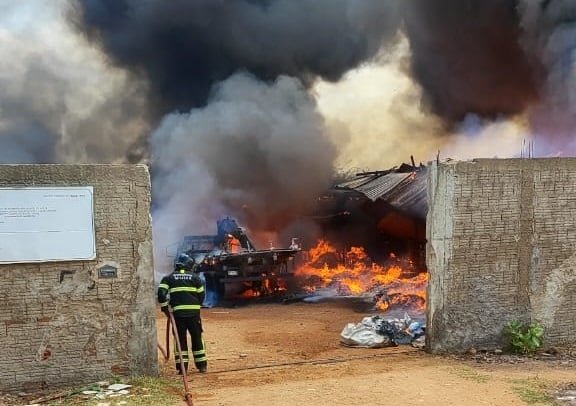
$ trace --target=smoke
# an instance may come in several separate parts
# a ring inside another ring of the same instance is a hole
[[[523,155],[527,156],[528,130],[525,117],[517,117],[513,119],[503,119],[489,120],[470,114],[457,126],[451,136],[444,139],[445,143],[440,150],[440,157],[444,159],[449,158],[463,160],[468,160],[476,158],[503,158],[518,157]]]
[[[397,165],[401,162],[410,162],[411,154],[418,160],[425,162],[446,142],[446,129],[441,120],[434,116],[422,112],[420,105],[422,93],[404,69],[410,55],[407,41],[403,39],[395,47],[377,60],[348,73],[337,83],[319,81],[314,87],[320,111],[327,121],[339,152],[336,166],[344,171],[350,171],[351,167],[359,170],[379,170]],[[341,132],[340,128],[346,128],[349,132]]]
[[[317,75],[335,82],[349,69],[374,56],[385,42],[393,40],[399,24],[397,0],[387,0],[188,0],[77,0],[79,27],[94,41],[100,44],[115,63],[146,78],[150,85],[150,96],[157,112],[185,111],[205,104],[214,83],[225,79],[240,70],[248,71],[260,80],[273,81],[281,75],[294,77],[309,85]]]
[[[358,171],[390,168],[402,162],[410,162],[410,156],[414,157],[416,163],[434,160],[439,153],[441,159],[500,158],[520,156],[523,144],[529,140],[529,129],[524,116],[509,117],[503,116],[491,120],[474,114],[467,114],[462,121],[447,127],[439,117],[424,113],[421,108],[422,89],[416,85],[405,68],[410,56],[407,40],[403,39],[383,57],[376,61],[349,72],[338,83],[318,82],[314,88],[321,114],[325,117],[333,139],[338,146],[337,167],[349,172],[354,167]],[[350,132],[342,133],[335,130],[346,127]]]
[[[421,88],[426,106],[460,135],[463,121],[471,114],[484,118],[495,119],[497,124],[502,123],[502,116],[512,116],[511,127],[515,126],[515,116],[529,115],[527,135],[535,140],[536,154],[561,156],[576,154],[575,130],[576,122],[576,3],[572,0],[411,0],[404,3],[405,30],[411,48],[411,73]],[[519,134],[523,131],[516,127]]]
[[[532,128],[537,137],[536,142],[537,152],[544,155],[564,155],[576,153],[576,73],[576,2],[568,0],[556,0],[534,1],[522,0],[520,4],[524,32],[523,43],[530,56],[540,62],[544,68],[544,77],[541,93],[542,102],[532,108],[530,112]]]
[[[94,43],[100,46],[116,66],[122,67],[149,84],[149,101],[156,118],[168,113],[151,137],[150,146],[153,160],[154,230],[158,246],[163,247],[175,242],[187,233],[214,232],[215,219],[229,213],[250,229],[259,232],[298,227],[293,223],[331,183],[336,151],[309,89],[318,77],[335,82],[350,69],[376,56],[384,43],[394,43],[400,22],[397,2],[393,0],[171,0],[103,0],[97,1],[77,0],[76,26]]]
[[[521,149],[527,127],[522,118],[528,116],[528,130],[542,136],[541,150],[548,154],[566,153],[557,146],[572,146],[575,118],[576,54],[574,50],[576,7],[569,0],[193,0],[33,0],[0,4],[0,162],[135,162],[152,155],[155,236],[162,247],[191,232],[213,232],[215,219],[224,214],[234,215],[251,229],[268,230],[288,226],[329,183],[335,166],[377,169],[399,163],[414,155],[417,161],[431,159],[439,149],[443,156],[461,158],[471,151],[477,156],[505,156]]]
[[[520,46],[520,28],[516,0],[410,0],[404,2],[405,30],[410,43],[412,75],[422,87],[424,100],[429,109],[448,123],[457,123],[470,113],[490,118],[521,113],[533,102],[537,100],[538,90],[537,67]]]
[[[232,213],[243,223],[256,230],[279,230],[304,213],[313,200],[329,186],[333,175],[331,167],[337,152],[328,137],[323,118],[317,111],[315,103],[298,79],[282,76],[269,85],[246,73],[239,73],[216,85],[205,108],[193,109],[187,114],[174,113],[166,116],[151,138],[153,157],[153,189],[159,206],[155,212],[154,221],[155,236],[159,246],[167,246],[188,233],[215,233],[215,218]]]
[[[100,53],[88,47],[70,28],[63,17],[68,4],[61,0],[46,2],[33,0],[23,3],[0,4],[0,122],[0,163],[31,163],[124,162],[130,158],[130,152],[146,133],[148,127],[144,117],[142,86],[134,82],[121,70],[108,68]]]

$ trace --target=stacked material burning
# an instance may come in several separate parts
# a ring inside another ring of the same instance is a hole
[[[310,293],[315,293],[320,297],[346,296],[351,297],[362,297],[372,301],[375,308],[382,312],[399,308],[421,315],[425,309],[426,290],[428,277],[426,272],[417,272],[411,260],[403,260],[392,254],[385,264],[374,263],[366,254],[362,247],[351,247],[348,251],[340,252],[329,242],[322,240],[315,247],[306,252],[307,260],[296,270],[296,275],[302,287]]]

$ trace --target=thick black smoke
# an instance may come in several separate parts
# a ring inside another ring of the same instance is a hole
[[[153,166],[155,240],[160,248],[174,242],[187,232],[212,232],[217,217],[232,214],[253,230],[278,231],[303,213],[307,205],[330,185],[336,152],[314,99],[307,91],[316,77],[336,81],[349,70],[377,55],[384,43],[393,42],[400,24],[397,0],[100,0],[77,0],[77,27],[103,49],[113,63],[149,83],[149,100],[158,118],[168,113],[152,136],[150,144]]]
[[[318,76],[330,80],[337,80],[346,72],[376,54],[384,42],[393,38],[400,23],[397,13],[398,0],[122,0],[75,0],[79,6],[79,27],[92,39],[100,44],[113,62],[145,77],[151,84],[151,97],[159,113],[184,110],[205,105],[212,85],[241,70],[247,71],[262,80],[272,81],[281,75],[295,77],[306,83]]]
[[[516,0],[408,0],[404,2],[405,28],[412,52],[411,65],[412,74],[423,88],[425,101],[431,111],[451,123],[462,120],[470,112],[486,117],[495,117],[523,112],[538,96],[539,68],[538,61],[528,57],[521,46],[521,32]]]

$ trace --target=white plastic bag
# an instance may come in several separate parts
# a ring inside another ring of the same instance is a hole
[[[379,334],[374,330],[367,326],[361,323],[357,324],[352,323],[348,323],[341,333],[341,343],[347,346],[370,348],[379,348],[386,347],[391,345],[391,340],[386,336]]]

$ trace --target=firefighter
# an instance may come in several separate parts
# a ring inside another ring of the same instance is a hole
[[[205,297],[205,290],[200,277],[197,273],[194,259],[186,254],[180,254],[174,264],[174,272],[162,279],[158,289],[158,300],[162,310],[168,317],[168,312],[172,309],[182,353],[178,354],[178,349],[174,345],[176,368],[179,374],[183,374],[179,360],[181,356],[185,368],[188,370],[188,363],[191,358],[188,350],[187,333],[190,333],[192,344],[192,358],[197,369],[203,373],[207,371],[207,360],[205,347],[202,335],[202,327],[200,309]]]

